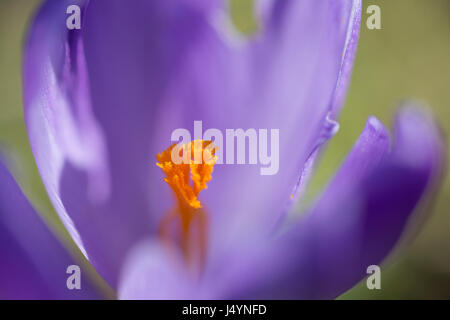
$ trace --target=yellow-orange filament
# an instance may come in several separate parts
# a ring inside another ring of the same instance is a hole
[[[194,140],[192,142],[180,145],[174,144],[167,149],[156,156],[158,161],[156,165],[162,169],[166,177],[164,180],[170,187],[174,193],[176,198],[176,205],[174,209],[166,214],[161,223],[160,232],[161,236],[165,239],[170,238],[169,229],[173,223],[178,219],[181,224],[181,230],[180,244],[187,260],[189,261],[192,255],[197,253],[202,260],[205,254],[207,233],[207,216],[198,197],[200,192],[207,188],[207,184],[211,179],[214,165],[217,160],[215,153],[216,148],[211,141],[199,140]],[[192,234],[193,224],[195,224],[197,234]]]

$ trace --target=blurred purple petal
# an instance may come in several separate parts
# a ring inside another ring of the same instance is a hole
[[[90,282],[89,276],[81,271],[81,290],[69,290],[66,284],[67,278],[71,275],[66,273],[67,267],[71,265],[80,265],[65,249],[50,231],[31,206],[6,168],[0,160],[0,285],[0,299],[98,299],[102,298]]]
[[[121,278],[119,283],[118,296],[121,299],[195,299],[197,292],[193,290],[194,286],[191,280],[193,280],[187,270],[182,256],[178,252],[170,250],[161,242],[156,240],[145,240],[135,246],[131,251],[127,259],[121,274]]]
[[[73,220],[81,218],[68,215],[68,204],[61,200],[62,185],[61,180],[62,174],[73,167],[86,171],[86,181],[72,181],[72,189],[76,195],[83,194],[83,206],[87,209],[91,202],[102,203],[109,193],[109,168],[105,159],[106,153],[103,134],[93,115],[90,100],[89,85],[83,53],[83,45],[79,33],[69,32],[65,26],[66,8],[70,3],[82,5],[85,1],[48,1],[42,7],[35,19],[27,42],[24,62],[25,116],[30,142],[36,162],[51,200],[67,229],[81,250],[86,254],[86,250],[78,232],[78,226]]]
[[[332,117],[334,118],[338,116],[339,112],[343,105],[350,82],[359,38],[361,19],[361,1],[355,1],[351,9],[351,16],[347,32],[345,48],[342,57],[342,61],[338,81],[337,81],[332,104],[330,109]]]
[[[330,107],[334,119],[343,104],[350,80],[351,76],[360,32],[361,14],[361,1],[357,0],[355,1],[337,1],[331,4],[335,9],[336,14],[335,19],[340,26],[346,33],[345,45],[342,54],[341,65],[332,103]],[[276,27],[276,23],[281,23],[282,17],[282,11],[290,10],[289,8],[295,6],[295,1],[289,0],[260,0],[255,2],[255,15],[259,17],[263,24],[263,28],[267,28]],[[349,16],[343,17],[339,15],[339,8]],[[346,22],[349,24],[342,23],[342,21]]]

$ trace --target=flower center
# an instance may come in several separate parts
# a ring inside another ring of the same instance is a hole
[[[160,229],[160,235],[163,239],[173,243],[179,243],[188,264],[192,264],[195,261],[203,261],[206,254],[207,226],[207,215],[198,197],[202,190],[207,188],[207,184],[212,178],[213,167],[217,160],[215,153],[216,148],[211,141],[199,140],[195,140],[191,142],[183,144],[173,144],[167,149],[156,156],[158,161],[156,165],[161,168],[165,175],[164,181],[169,185],[175,195],[176,201],[175,207],[164,216],[161,222]]]

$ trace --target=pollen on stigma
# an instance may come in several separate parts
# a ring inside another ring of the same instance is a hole
[[[217,160],[215,153],[216,147],[208,140],[195,140],[180,146],[176,144],[171,145],[169,148],[157,155],[158,162],[155,164],[162,169],[166,176],[164,180],[171,188],[175,194],[180,205],[186,204],[195,209],[203,207],[198,199],[200,191],[207,188],[207,183],[211,180],[212,176],[213,168]],[[174,158],[178,151],[177,159]]]
[[[201,251],[201,256],[205,256],[207,232],[207,218],[206,213],[199,199],[199,194],[202,190],[207,189],[207,184],[212,178],[213,168],[217,160],[215,153],[217,147],[209,140],[195,140],[184,144],[174,144],[156,156],[157,161],[156,165],[161,168],[165,175],[164,181],[169,185],[175,196],[176,202],[174,209],[168,212],[162,220],[160,230],[160,235],[165,239],[172,238],[169,234],[169,229],[174,222],[181,221],[181,231],[180,244],[186,258],[189,262],[193,251]],[[191,234],[192,225],[195,220],[198,220],[197,235]]]

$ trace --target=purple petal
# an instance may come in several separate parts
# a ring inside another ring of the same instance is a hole
[[[327,141],[339,130],[339,125],[335,120],[343,104],[350,80],[360,32],[361,12],[361,1],[345,1],[333,3],[337,21],[345,21],[349,24],[342,23],[340,27],[342,30],[346,30],[345,44],[342,54],[342,61],[332,100],[329,107],[329,111],[321,128],[321,132],[310,152],[310,153],[300,172],[301,173],[290,197],[290,201],[286,204],[284,212],[280,217],[279,221],[282,222],[293,203],[298,203],[305,191],[311,175],[315,170],[316,159],[320,156],[323,144]],[[272,25],[276,25],[279,18],[279,12],[285,6],[287,6],[288,1],[284,1],[262,0],[257,2],[257,14],[267,24]],[[344,13],[344,17],[339,14],[340,10]]]
[[[85,248],[72,217],[68,215],[67,204],[61,200],[61,177],[64,172],[73,167],[85,170],[87,182],[78,184],[73,180],[73,188],[77,191],[76,195],[83,193],[84,198],[89,198],[98,203],[108,194],[109,174],[105,158],[105,148],[103,134],[93,116],[89,96],[89,87],[83,55],[83,44],[78,33],[68,31],[65,25],[65,12],[69,3],[82,5],[85,1],[48,1],[42,7],[35,18],[26,47],[24,64],[25,116],[30,142],[38,167],[51,200],[67,229],[81,250],[86,254]]]
[[[396,244],[415,208],[436,183],[442,169],[444,149],[441,136],[429,115],[408,108],[400,114],[397,121],[394,150],[387,157],[388,141],[386,131],[379,122],[372,118],[343,166],[308,216],[299,224],[275,242],[250,245],[239,253],[232,253],[217,262],[210,274],[224,273],[218,282],[209,277],[205,282],[206,292],[229,298],[334,298],[349,289],[365,276],[367,267],[373,264],[380,264]]]
[[[71,265],[79,265],[64,248],[41,220],[21,191],[11,175],[0,160],[0,299],[97,299],[101,297],[89,280],[88,276],[81,270],[81,290],[69,290],[66,284],[67,278],[71,275],[66,273],[67,267]]]
[[[336,14],[336,19],[341,19],[348,22],[349,25],[341,24],[341,27],[346,29],[346,36],[344,49],[342,53],[342,58],[341,67],[335,90],[332,104],[330,109],[334,119],[342,106],[350,81],[359,38],[361,18],[361,1],[341,1],[333,4],[337,9],[340,5],[346,13],[351,16],[343,18]],[[255,13],[260,19],[266,28],[277,25],[280,19],[280,11],[287,10],[289,0],[261,0],[255,2]]]
[[[121,278],[119,282],[118,297],[127,300],[131,299],[135,300],[150,299],[194,299],[196,294],[192,281],[184,263],[183,258],[178,252],[170,250],[159,241],[151,240],[146,240],[135,246],[131,251],[127,259],[121,274]]]
[[[338,80],[336,84],[333,101],[331,107],[331,113],[333,118],[337,117],[338,114],[344,103],[345,97],[349,86],[353,68],[360,33],[361,13],[361,1],[354,1],[351,11],[351,16],[348,27],[345,47],[340,71]]]
[[[278,174],[271,176],[260,176],[259,166],[216,166],[210,186],[203,196],[211,213],[214,238],[210,251],[220,255],[222,245],[235,245],[230,239],[240,239],[242,234],[248,237],[253,233],[264,233],[271,229],[282,215],[285,207],[289,204],[292,192],[307,165],[307,161],[324,139],[323,134],[330,122],[328,116],[339,77],[343,53],[346,49],[347,27],[357,30],[359,26],[358,12],[359,1],[326,2],[316,1],[274,1],[272,6],[267,6],[265,10],[262,31],[247,43],[251,62],[250,70],[240,77],[250,76],[250,86],[242,100],[228,103],[239,108],[230,111],[231,116],[226,114],[219,121],[224,124],[211,125],[210,127],[229,128],[257,128],[280,129],[280,160]],[[219,119],[210,119],[210,123],[218,123]],[[240,120],[231,118],[234,114],[238,115]]]

